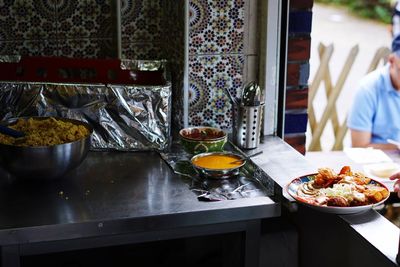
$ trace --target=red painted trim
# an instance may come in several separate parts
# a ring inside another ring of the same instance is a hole
[[[22,57],[20,61],[15,63],[0,63],[0,81],[16,81],[39,82],[72,83],[102,83],[125,84],[150,85],[162,85],[166,83],[163,74],[163,70],[157,71],[124,70],[120,68],[121,61],[117,59],[82,59],[55,57]]]

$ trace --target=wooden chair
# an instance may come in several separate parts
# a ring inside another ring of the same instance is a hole
[[[321,146],[320,139],[323,132],[328,121],[331,120],[335,141],[331,150],[343,150],[343,141],[348,129],[346,124],[347,120],[347,115],[342,124],[339,123],[336,107],[336,102],[338,98],[356,57],[359,51],[358,45],[355,45],[350,51],[346,61],[335,85],[332,84],[331,76],[329,66],[329,61],[333,53],[333,45],[326,46],[320,43],[318,49],[320,60],[320,65],[309,88],[308,115],[312,135],[312,139],[308,148],[308,151],[321,151]],[[316,118],[313,106],[313,101],[322,82],[324,83],[327,104],[319,121],[316,120]],[[387,61],[387,58],[391,51],[386,47],[381,47],[376,52],[366,73],[368,73],[376,69],[381,60]]]

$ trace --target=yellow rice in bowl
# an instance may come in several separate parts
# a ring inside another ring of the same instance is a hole
[[[6,135],[0,134],[0,143],[8,145],[27,146],[50,146],[73,142],[86,137],[90,134],[90,130],[82,125],[72,123],[68,121],[59,120],[53,117],[42,119],[37,119],[33,118],[25,119],[18,119],[16,123],[9,126],[8,127],[18,131],[24,132],[26,136],[19,138],[14,138]]]

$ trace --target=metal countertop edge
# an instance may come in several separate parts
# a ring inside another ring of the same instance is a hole
[[[29,244],[41,242],[49,242],[67,240],[75,240],[85,238],[98,238],[115,235],[119,235],[134,234],[159,231],[166,231],[188,227],[195,227],[228,223],[238,223],[281,216],[281,208],[280,204],[275,202],[268,197],[259,197],[254,203],[247,205],[245,203],[240,206],[232,207],[200,210],[196,210],[192,212],[182,212],[170,214],[158,214],[153,216],[141,217],[130,217],[105,220],[99,220],[61,224],[36,226],[17,228],[0,229],[0,246]]]

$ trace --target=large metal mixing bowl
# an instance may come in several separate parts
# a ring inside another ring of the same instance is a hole
[[[90,125],[82,121],[64,118],[57,118],[55,119],[82,125],[88,128],[91,134],[85,138],[73,142],[50,146],[45,146],[31,147],[19,146],[0,144],[0,164],[4,169],[17,178],[32,179],[55,179],[63,176],[73,169],[80,165],[87,155],[90,148],[90,140],[93,129]],[[4,124],[11,125],[16,122],[17,119],[10,119]],[[35,119],[44,119],[47,117],[35,117]]]

